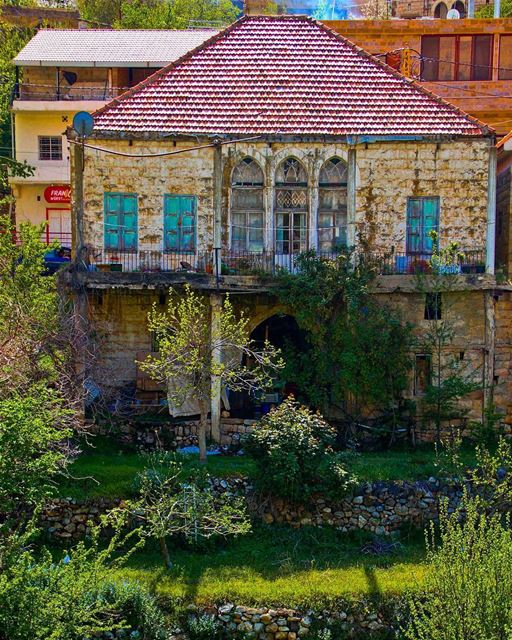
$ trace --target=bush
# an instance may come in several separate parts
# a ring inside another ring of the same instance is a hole
[[[204,613],[197,616],[189,616],[186,626],[187,634],[189,640],[219,640],[224,635],[222,626],[215,616]]]
[[[435,530],[432,526],[428,543],[429,568],[425,592],[419,596],[410,598],[410,621],[403,631],[406,640],[498,640],[511,637],[512,625],[512,535],[509,516],[503,519],[499,514],[490,515],[480,512],[477,501],[464,499],[463,509],[449,515],[446,511],[441,514],[439,540],[434,536]]]
[[[247,452],[253,456],[256,462],[257,470],[256,483],[263,492],[274,494],[295,501],[306,499],[316,492],[334,498],[343,495],[356,481],[347,470],[340,454],[336,454],[333,449],[336,432],[322,417],[289,398],[261,420],[250,435],[246,436],[244,443]]]

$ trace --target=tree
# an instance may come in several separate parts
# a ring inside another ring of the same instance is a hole
[[[494,18],[494,3],[482,5],[476,9],[475,13],[475,17],[480,18]],[[502,0],[500,3],[500,18],[508,18],[512,17],[512,0]]]
[[[149,465],[140,476],[140,494],[139,499],[126,504],[124,511],[143,523],[144,536],[158,540],[166,568],[172,567],[167,541],[168,536],[180,536],[192,542],[217,536],[224,537],[242,535],[249,532],[251,528],[243,499],[231,497],[214,496],[206,478],[199,476],[185,478],[181,464],[166,453],[158,452],[148,456]]]
[[[230,0],[197,0],[193,2],[186,0],[78,0],[78,6],[82,17],[89,20],[112,25],[117,28],[168,28],[183,29],[192,27],[196,25],[218,27],[228,25],[237,18],[239,11]]]
[[[473,363],[460,357],[460,353],[454,354],[451,349],[455,336],[455,324],[449,312],[454,303],[459,261],[463,256],[459,250],[457,243],[452,242],[444,249],[440,249],[437,231],[430,232],[433,245],[432,255],[429,262],[429,275],[417,272],[417,291],[426,296],[427,307],[431,316],[428,327],[424,332],[419,341],[421,348],[431,359],[431,372],[422,403],[423,417],[433,422],[435,427],[436,441],[440,442],[442,424],[447,421],[463,418],[468,412],[460,405],[460,400],[470,393],[482,388],[481,380],[477,378],[477,371]]]
[[[466,498],[460,508],[450,514],[446,504],[440,514],[439,532],[432,523],[427,535],[427,560],[426,585],[419,595],[409,597],[410,620],[403,630],[405,640],[500,640],[510,637],[512,626],[512,532],[508,515],[504,518],[496,513],[489,515],[481,511],[472,499]]]
[[[287,365],[286,378],[298,385],[301,399],[327,413],[331,404],[339,406],[356,421],[364,409],[373,408],[384,413],[391,413],[394,423],[398,418],[396,409],[408,381],[413,327],[403,321],[396,310],[372,297],[371,289],[377,270],[372,261],[345,249],[332,259],[326,259],[309,250],[297,257],[293,273],[284,272],[279,275],[277,294],[283,305],[291,310],[300,328],[306,332],[308,347],[302,354],[293,349],[291,354],[284,352]],[[350,394],[353,406],[348,407],[347,399]]]
[[[14,392],[8,398],[0,400],[0,513],[12,512],[16,507],[37,505],[41,500],[51,495],[56,477],[64,471],[67,459],[64,441],[72,435],[68,422],[73,412],[65,410],[63,398],[55,391],[40,384],[22,393]]]
[[[196,401],[199,409],[200,419],[198,434],[201,461],[206,462],[206,441],[207,419],[212,397],[212,379],[216,378],[218,383],[233,391],[247,390],[253,391],[270,386],[272,379],[272,374],[283,366],[279,352],[267,342],[262,350],[256,349],[249,333],[249,319],[242,313],[237,319],[228,295],[224,299],[219,309],[218,327],[212,331],[210,319],[211,313],[209,300],[206,296],[196,293],[187,285],[181,297],[171,287],[167,311],[159,312],[155,304],[148,317],[148,326],[159,346],[159,353],[148,357],[140,366],[154,379],[166,384],[169,408],[180,407],[188,400]]]

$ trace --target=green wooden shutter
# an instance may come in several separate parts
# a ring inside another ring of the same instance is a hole
[[[166,195],[164,199],[164,246],[165,250],[170,251],[191,252],[195,251],[196,208],[196,197],[192,196]]]
[[[120,217],[121,209],[120,194],[105,193],[104,198],[104,237],[105,249],[118,250],[120,247],[120,239],[119,235],[120,227]]]
[[[112,250],[136,250],[137,246],[138,207],[136,194],[110,193],[105,193],[104,198],[104,235],[105,249]]]
[[[417,253],[421,251],[421,201],[417,198],[409,198],[408,202],[407,219],[407,253]]]
[[[423,250],[427,253],[431,253],[433,249],[433,241],[430,235],[431,231],[437,231],[439,223],[439,202],[438,198],[424,198],[422,201],[423,209],[422,213],[423,223]]]
[[[433,248],[433,242],[430,236],[431,231],[437,231],[439,226],[439,197],[434,197],[430,198],[424,197],[418,198],[409,198],[408,202],[407,219],[407,253],[431,253]]]
[[[124,194],[122,200],[123,211],[122,212],[122,248],[128,250],[137,250],[138,209],[136,196],[132,194]]]

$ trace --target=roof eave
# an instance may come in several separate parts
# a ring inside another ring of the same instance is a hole
[[[171,61],[152,60],[148,61],[100,61],[52,60],[30,60],[14,59],[14,64],[19,67],[66,67],[89,68],[93,67],[104,68],[110,68],[114,67],[123,68],[160,68],[169,65]]]

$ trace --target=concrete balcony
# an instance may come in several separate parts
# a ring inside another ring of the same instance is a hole
[[[22,163],[25,159],[29,165],[35,168],[34,174],[26,177],[11,177],[9,181],[11,185],[21,184],[19,185],[28,184],[70,184],[70,164],[69,159],[54,161],[42,161],[40,160],[34,161],[33,157],[24,157],[21,153],[16,159]]]
[[[111,87],[91,82],[73,86],[40,85],[20,83],[15,87],[12,98],[11,107],[14,112],[21,111],[64,111],[75,110],[94,111],[125,91],[126,87]]]

